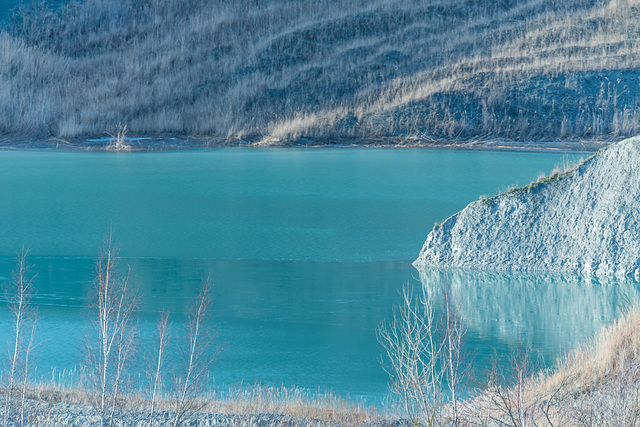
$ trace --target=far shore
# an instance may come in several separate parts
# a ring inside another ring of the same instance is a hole
[[[618,140],[578,140],[556,141],[506,141],[486,139],[462,140],[424,140],[415,138],[335,139],[302,139],[290,141],[274,141],[231,139],[199,137],[169,136],[127,137],[122,145],[116,148],[114,138],[97,136],[97,137],[66,139],[47,137],[38,138],[26,137],[0,136],[0,150],[43,150],[66,151],[117,151],[138,152],[171,151],[210,148],[233,147],[290,148],[413,148],[512,151],[523,151],[586,152],[591,153]]]

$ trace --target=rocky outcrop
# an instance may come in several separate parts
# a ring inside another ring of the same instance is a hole
[[[474,202],[441,224],[437,224],[428,236],[419,257],[413,264],[417,267],[429,266],[500,270],[576,272],[599,275],[640,275],[640,136],[613,144],[599,151],[576,168],[549,176],[527,186]]]

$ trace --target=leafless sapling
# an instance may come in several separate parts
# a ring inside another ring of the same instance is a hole
[[[152,383],[151,400],[150,423],[152,423],[155,411],[156,401],[158,395],[161,390],[164,381],[163,374],[164,363],[166,358],[166,347],[169,336],[169,312],[163,311],[158,322],[156,334],[156,340],[157,348],[154,356],[155,358],[151,364],[152,368],[151,379]]]
[[[18,268],[13,272],[13,277],[7,290],[9,306],[12,316],[13,331],[8,363],[8,383],[3,420],[3,426],[17,424],[18,417],[14,412],[19,412],[19,425],[25,425],[25,404],[26,390],[29,374],[29,358],[34,346],[34,336],[37,319],[37,312],[32,303],[32,299],[35,293],[33,285],[34,276],[30,271],[32,266],[28,265],[26,259],[29,250],[23,248],[18,257]],[[14,399],[19,391],[20,399],[18,408],[14,408]]]
[[[437,424],[441,416],[442,406],[442,387],[443,372],[438,363],[443,349],[442,341],[437,335],[433,300],[423,285],[422,292],[416,296],[411,288],[405,287],[403,291],[403,304],[399,308],[394,307],[393,319],[388,323],[383,324],[378,330],[378,339],[385,350],[388,362],[383,365],[390,377],[392,390],[399,398],[404,413],[415,426],[424,422],[429,425]]]
[[[213,364],[222,350],[222,346],[216,346],[214,342],[215,334],[210,325],[211,307],[211,282],[209,276],[203,282],[201,289],[189,313],[187,328],[186,332],[187,342],[179,346],[182,359],[182,365],[179,373],[174,380],[175,402],[175,413],[173,425],[178,426],[182,424],[186,413],[199,409],[201,405],[197,400],[208,381],[208,375]]]
[[[94,284],[94,307],[97,315],[92,319],[94,334],[88,343],[89,366],[92,371],[93,384],[96,395],[95,404],[100,414],[102,426],[106,424],[107,420],[112,420],[112,416],[118,404],[124,381],[125,369],[134,352],[136,332],[134,318],[138,303],[138,297],[131,286],[128,273],[125,277],[119,275],[117,269],[117,250],[112,241],[110,234],[106,239],[96,264],[96,272]]]
[[[497,364],[497,356],[495,360],[490,374],[488,392],[492,406],[495,410],[491,417],[493,421],[502,424],[507,423],[516,427],[524,427],[535,424],[538,411],[542,410],[541,397],[530,390],[531,376],[535,371],[530,348],[523,343],[518,350],[513,352],[509,358],[511,373],[513,377],[510,387],[504,373],[499,372]]]
[[[443,324],[444,344],[442,353],[448,386],[450,393],[451,419],[454,425],[459,425],[459,395],[458,390],[463,376],[466,370],[464,363],[462,348],[466,332],[466,326],[460,316],[460,309],[451,299],[446,285],[444,291],[444,303]]]

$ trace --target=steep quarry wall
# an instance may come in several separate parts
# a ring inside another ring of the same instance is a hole
[[[574,170],[552,176],[523,188],[512,190],[494,197],[474,202],[433,229],[429,235],[418,258],[414,263],[417,268],[430,266],[501,270],[542,271],[565,271],[601,275],[640,275],[640,136],[613,144],[597,153]]]

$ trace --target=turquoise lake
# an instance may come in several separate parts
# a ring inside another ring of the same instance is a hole
[[[52,370],[72,369],[82,362],[83,337],[88,332],[94,261],[110,227],[120,247],[121,265],[131,267],[131,278],[143,295],[139,317],[141,349],[149,347],[158,314],[163,308],[173,312],[173,333],[180,333],[185,307],[209,272],[214,284],[214,323],[225,349],[213,369],[214,387],[253,382],[331,391],[377,405],[387,393],[388,377],[379,364],[382,352],[374,331],[391,314],[403,285],[430,286],[438,296],[446,286],[461,308],[468,331],[466,347],[474,368],[487,369],[495,352],[502,357],[527,342],[546,364],[593,336],[600,327],[611,322],[629,302],[639,298],[636,282],[621,280],[602,281],[576,276],[519,275],[437,270],[419,272],[411,266],[435,221],[442,221],[482,195],[493,195],[514,185],[524,186],[542,174],[586,155],[573,153],[398,149],[228,149],[135,153],[28,151],[0,151],[0,283],[10,280],[16,256],[23,244],[30,248],[29,264],[34,264],[39,311],[37,364],[39,376],[47,378]],[[0,311],[0,346],[9,341],[10,315],[4,303]]]

